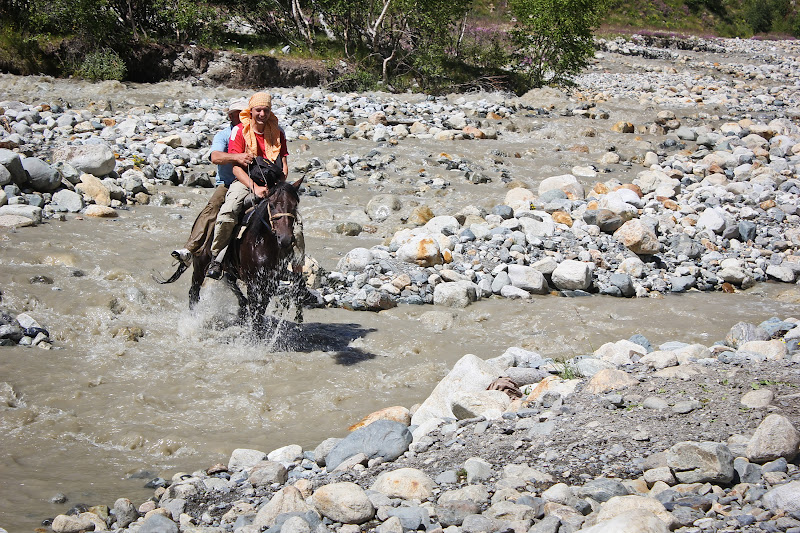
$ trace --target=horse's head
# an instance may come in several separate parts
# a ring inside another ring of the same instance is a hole
[[[297,212],[297,207],[299,203],[299,198],[298,191],[303,179],[302,178],[294,183],[281,182],[270,188],[269,194],[267,198],[269,223],[271,228],[275,235],[280,248],[286,249],[292,246],[293,240],[293,230]]]

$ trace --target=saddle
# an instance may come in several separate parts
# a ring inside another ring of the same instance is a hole
[[[269,189],[284,179],[283,167],[277,158],[274,162],[262,156],[256,156],[247,169],[248,175],[254,182],[260,186],[265,186]],[[242,216],[237,229],[234,233],[234,239],[240,240],[255,208],[263,199],[251,194],[246,197],[244,204],[244,213]]]
[[[240,240],[258,204],[265,199],[257,197],[255,194],[251,193],[246,198],[244,202],[244,212],[237,226],[236,232],[234,230],[234,239]]]

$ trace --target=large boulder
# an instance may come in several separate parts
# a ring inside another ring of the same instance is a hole
[[[490,384],[500,376],[500,369],[471,354],[467,354],[457,361],[450,372],[442,379],[429,396],[416,411],[412,417],[412,425],[418,425],[437,418],[455,418],[452,408],[452,396],[457,392],[471,392],[485,391]]]
[[[407,426],[398,422],[387,420],[379,420],[354,431],[335,445],[325,458],[326,467],[328,471],[332,471],[345,460],[360,453],[364,454],[369,458],[379,457],[390,461],[395,459],[407,451],[412,440],[412,436]]]
[[[458,221],[455,217],[447,215],[436,216],[429,220],[424,226],[424,230],[430,234],[433,235],[441,233],[445,235],[456,235],[460,229],[460,225]]]
[[[549,290],[547,283],[541,271],[534,267],[514,264],[508,265],[508,275],[513,286],[533,294],[547,294]]]
[[[778,414],[771,414],[764,419],[756,430],[747,447],[747,454],[749,461],[757,463],[763,463],[783,457],[789,462],[797,456],[800,443],[800,434],[786,417]]]
[[[53,164],[63,161],[81,172],[88,173],[98,177],[104,176],[113,171],[116,163],[113,151],[108,145],[101,143],[92,143],[94,144],[76,145],[65,145],[58,148],[52,153],[52,160]]]
[[[41,159],[34,157],[30,157],[22,160],[22,164],[25,170],[28,174],[28,183],[30,187],[39,192],[52,192],[59,188],[61,184],[61,177],[59,172],[54,168]]]
[[[794,481],[773,488],[763,496],[763,501],[768,509],[776,512],[795,513],[800,512],[800,481]]]
[[[515,211],[531,210],[531,203],[536,199],[536,195],[531,190],[521,187],[517,187],[507,191],[503,204],[511,207]]]
[[[342,272],[355,271],[360,272],[364,270],[372,261],[374,257],[373,253],[368,249],[359,247],[351,250],[343,257],[339,261],[337,265],[337,271]]]
[[[394,212],[398,211],[402,206],[400,199],[395,194],[379,194],[372,198],[368,203],[366,207],[366,212],[372,221],[377,222],[381,222],[385,220]]]
[[[27,182],[27,175],[18,153],[4,148],[0,148],[0,166],[4,167],[8,172],[8,177],[4,177],[4,175],[0,173],[0,186],[3,186],[11,182],[21,186]],[[10,176],[10,181],[3,182],[4,180],[8,180]]]
[[[434,304],[455,308],[463,308],[467,306],[478,299],[477,285],[466,280],[440,283],[434,289]]]
[[[391,498],[400,498],[408,500],[414,499],[423,500],[432,496],[436,484],[425,473],[420,470],[412,468],[401,468],[401,469],[385,472],[379,475],[370,489],[383,493]]]
[[[428,235],[417,235],[401,246],[396,253],[396,257],[400,260],[409,263],[414,263],[420,266],[427,267],[443,263],[444,259],[437,239]]]
[[[67,189],[63,189],[53,194],[53,203],[60,207],[65,209],[70,212],[77,212],[84,208],[84,203],[81,195],[73,191]]]
[[[529,211],[519,215],[519,222],[528,242],[533,242],[537,239],[553,236],[555,232],[555,223],[551,215],[543,211]]]
[[[565,175],[555,176],[544,179],[539,186],[539,195],[541,196],[552,190],[562,190],[567,196],[567,198],[580,200],[584,199],[585,195],[584,188],[573,174],[566,174]]]
[[[573,260],[565,260],[559,264],[553,272],[551,277],[553,284],[557,289],[564,290],[586,290],[591,286],[592,278],[592,272],[589,263]]]
[[[42,208],[35,206],[20,204],[14,205],[5,205],[0,208],[0,215],[9,215],[27,218],[37,224],[41,223],[42,219]]]
[[[641,509],[633,509],[628,511],[621,513],[611,519],[603,521],[591,527],[580,529],[581,533],[669,533],[670,530],[666,523],[655,514],[647,510]]]
[[[91,174],[83,173],[80,178],[80,183],[75,186],[77,191],[91,198],[95,204],[102,206],[111,206],[111,194],[109,190],[99,178]]]
[[[511,401],[509,397],[505,392],[498,390],[480,391],[464,392],[458,391],[453,394],[451,409],[458,420],[467,419],[482,416],[488,419],[497,419],[503,414],[510,405]]]
[[[597,516],[598,523],[610,520],[616,517],[633,511],[646,512],[656,516],[670,529],[677,524],[675,518],[670,514],[659,500],[649,497],[634,495],[618,496],[613,497],[604,503]]]
[[[638,219],[634,219],[626,222],[617,230],[614,232],[613,236],[633,252],[639,255],[648,255],[658,253],[661,247],[655,232],[648,226],[643,223]]]
[[[734,475],[734,458],[727,446],[713,442],[702,442],[684,441],[673,445],[667,452],[667,463],[680,483],[703,483],[708,482],[718,484],[726,484],[732,482]]]
[[[375,509],[365,491],[357,484],[350,482],[342,482],[325,485],[316,490],[312,497],[315,508],[322,515],[329,518],[335,522],[340,522],[346,524],[360,524],[369,520],[375,515]]]
[[[278,515],[285,513],[305,513],[314,509],[304,500],[302,493],[293,485],[289,485],[275,493],[268,503],[260,508],[253,522],[253,526],[259,531],[264,527],[269,527],[273,526]]]

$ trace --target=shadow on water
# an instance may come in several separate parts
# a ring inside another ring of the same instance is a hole
[[[377,354],[371,353],[360,348],[349,346],[353,341],[364,337],[369,333],[378,331],[374,328],[366,328],[359,324],[353,323],[326,323],[316,322],[300,324],[270,316],[264,332],[260,334],[254,333],[259,339],[271,338],[271,349],[278,351],[290,351],[307,353],[317,351],[330,353],[337,364],[348,366],[375,358]]]

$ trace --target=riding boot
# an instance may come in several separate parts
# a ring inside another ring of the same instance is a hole
[[[212,260],[209,264],[207,268],[205,273],[206,277],[216,280],[220,279],[222,276],[222,267],[220,262],[216,260]]]
[[[228,247],[226,246],[216,257],[212,259],[208,266],[206,270],[206,277],[217,280],[221,278],[222,274],[222,262],[224,259]]]

